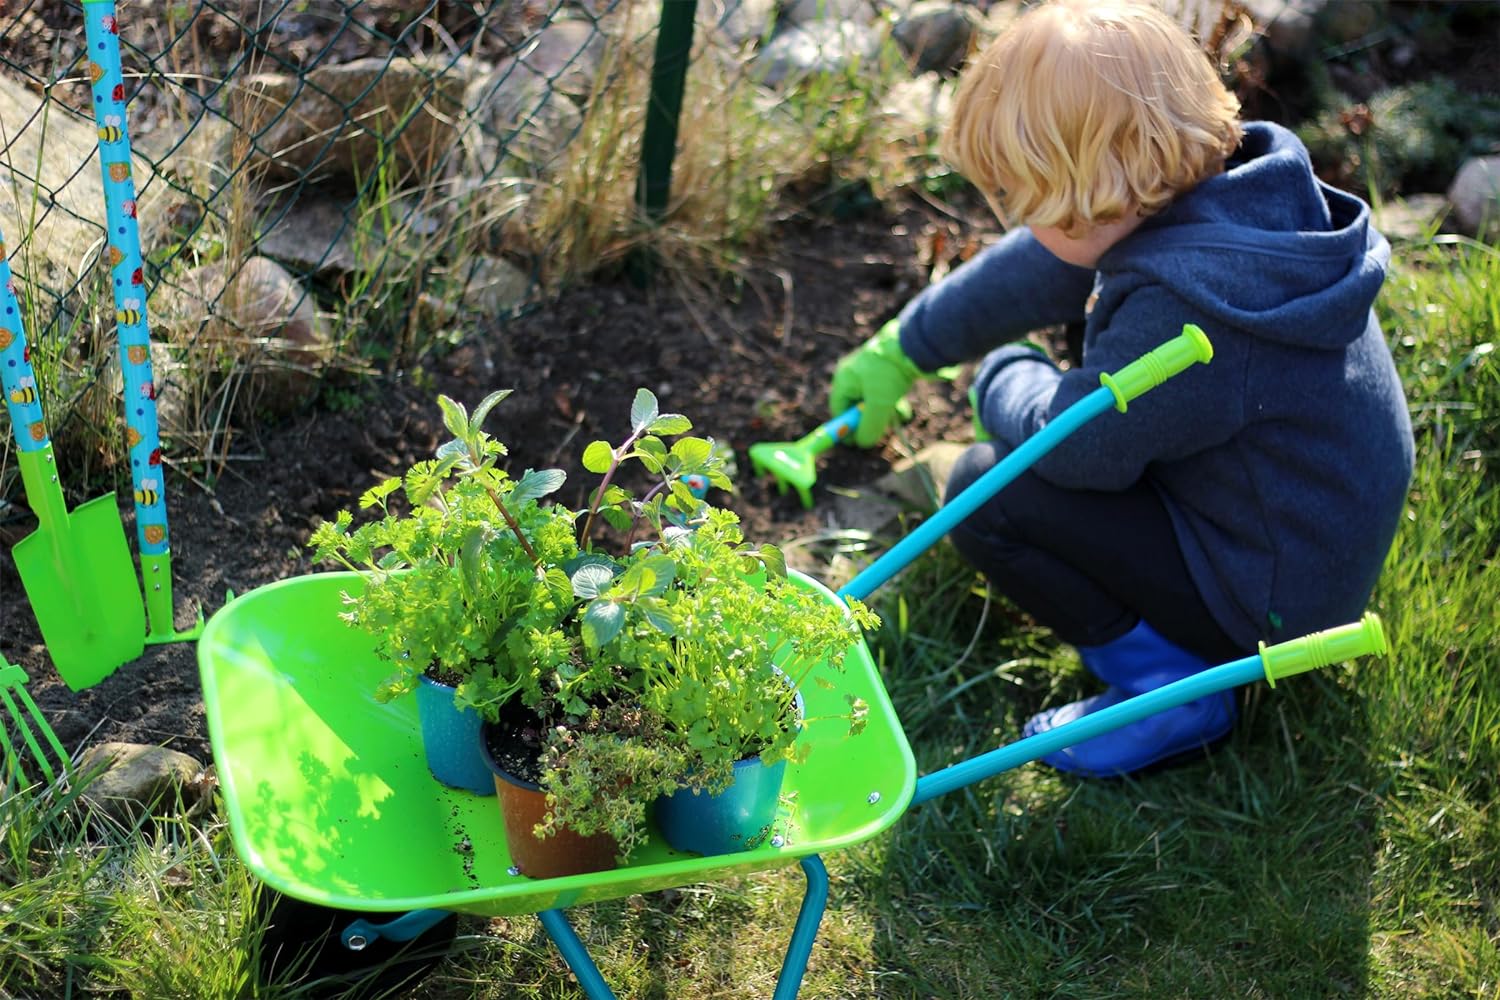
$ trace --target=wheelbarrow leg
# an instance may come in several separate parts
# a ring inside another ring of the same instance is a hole
[[[805,973],[811,950],[827,903],[829,883],[826,869],[817,854],[801,858],[800,864],[807,878],[808,884],[774,995],[774,1000],[795,1000]]]
[[[583,944],[561,910],[539,911],[538,918],[577,979],[586,996],[592,1000],[614,1000],[615,996],[604,980]]]

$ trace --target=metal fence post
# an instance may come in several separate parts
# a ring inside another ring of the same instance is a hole
[[[670,194],[672,165],[675,155],[679,119],[693,37],[697,0],[663,0],[642,140],[642,153],[636,200],[648,220],[655,221],[664,216]],[[635,254],[633,269],[640,280],[649,280],[653,259],[648,249]]]

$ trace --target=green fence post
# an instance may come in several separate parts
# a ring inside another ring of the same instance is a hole
[[[646,218],[654,222],[664,215],[670,195],[672,166],[675,155],[679,119],[693,37],[697,0],[663,0],[642,141],[642,155],[636,198]],[[635,254],[633,271],[641,282],[649,281],[653,257],[648,248]]]

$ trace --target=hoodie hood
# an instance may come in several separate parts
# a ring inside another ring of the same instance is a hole
[[[1390,260],[1390,246],[1371,226],[1366,203],[1315,179],[1307,150],[1294,134],[1272,123],[1246,123],[1243,140],[1222,173],[1199,184],[1110,250],[1098,264],[1102,272],[1129,272],[1168,287],[1204,313],[1258,337],[1304,347],[1341,349],[1363,333]]]

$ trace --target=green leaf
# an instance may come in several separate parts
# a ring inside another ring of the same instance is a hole
[[[575,596],[571,581],[564,571],[556,567],[552,567],[547,569],[544,575],[545,584],[558,604],[565,606],[571,605],[572,601]]]
[[[485,529],[481,526],[475,526],[464,535],[459,554],[459,564],[466,589],[471,594],[477,590],[481,583],[480,572],[481,557],[485,539]]]
[[[594,600],[586,609],[582,619],[582,633],[586,644],[593,649],[598,649],[619,634],[623,627],[625,618],[624,609],[610,601]]]
[[[516,483],[509,496],[509,500],[516,505],[551,494],[560,488],[565,480],[565,473],[559,469],[534,470],[528,469]]]
[[[614,453],[612,447],[607,441],[597,440],[589,444],[585,449],[582,456],[582,464],[587,471],[597,474],[602,474],[607,472],[613,460]]]
[[[705,438],[690,437],[678,439],[671,448],[671,457],[677,460],[679,473],[684,473],[697,471],[707,464],[712,456],[712,443]]]
[[[581,599],[590,600],[596,598],[610,586],[614,579],[615,574],[610,567],[597,563],[589,563],[580,567],[571,574],[572,593]]]
[[[784,553],[774,545],[764,544],[759,548],[759,555],[769,574],[774,577],[787,577],[787,568]]]
[[[632,404],[630,416],[632,431],[637,433],[645,431],[659,415],[659,405],[656,396],[645,388],[638,389]]]
[[[679,479],[675,479],[670,484],[670,492],[675,502],[674,506],[685,513],[692,513],[701,502],[686,484]]]
[[[676,575],[676,564],[669,556],[657,555],[645,558],[631,564],[621,578],[617,586],[621,590],[636,596],[652,596],[662,593],[670,586]]]
[[[668,436],[685,433],[692,429],[692,423],[685,415],[673,413],[661,415],[651,422],[648,428],[649,433]]]
[[[659,438],[647,435],[637,442],[634,454],[651,473],[660,473],[664,465],[667,455],[667,448]]]
[[[618,531],[628,531],[633,521],[632,515],[627,511],[616,506],[601,508],[600,514],[611,527]]]
[[[446,395],[440,394],[437,400],[442,413],[445,426],[454,437],[462,438],[468,435],[469,429],[467,412],[464,406]]]
[[[388,496],[401,487],[402,481],[400,477],[389,477],[376,486],[369,489],[359,499],[358,506],[362,509],[367,509],[380,503]]]
[[[513,390],[506,389],[493,391],[480,402],[470,417],[468,424],[471,434],[478,432],[489,412],[495,405],[511,394]]]

